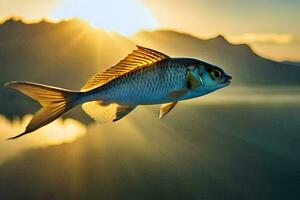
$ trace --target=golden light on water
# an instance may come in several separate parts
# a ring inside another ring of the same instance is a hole
[[[65,143],[72,142],[77,138],[85,134],[86,130],[85,126],[79,122],[73,119],[68,118],[64,120],[60,118],[59,119],[42,128],[37,130],[30,134],[30,140],[34,141],[38,141],[37,144],[45,145],[49,145]],[[20,119],[15,119],[12,121],[8,120],[5,116],[0,115],[0,133],[1,139],[7,138],[17,134],[23,132],[33,115],[27,115]],[[28,140],[25,135],[21,140]]]
[[[72,142],[79,137],[83,136],[86,132],[86,128],[84,125],[74,119],[68,118],[64,120],[61,119],[57,120],[52,124],[48,126],[45,127],[41,134],[43,134],[43,138],[51,145],[55,144],[68,143]]]
[[[5,160],[12,156],[16,155],[24,151],[24,150],[52,145],[57,145],[65,143],[69,143],[84,135],[85,135],[87,129],[85,125],[76,120],[68,118],[64,120],[60,118],[56,120],[48,125],[37,130],[29,135],[23,137],[16,140],[7,141],[6,138],[8,138],[18,134],[24,131],[26,126],[29,122],[33,115],[27,115],[20,119],[9,120],[9,119],[2,115],[0,115],[0,144],[1,148],[7,150],[0,155],[0,163]]]

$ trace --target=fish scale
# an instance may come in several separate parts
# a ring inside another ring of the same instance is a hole
[[[167,96],[169,92],[176,90],[182,89],[185,83],[185,79],[186,70],[185,66],[177,64],[171,59],[157,63],[152,66],[129,73],[118,78],[101,87],[96,89],[93,95],[101,96],[101,99],[105,101],[122,103],[129,104],[151,104],[158,103],[171,100]]]

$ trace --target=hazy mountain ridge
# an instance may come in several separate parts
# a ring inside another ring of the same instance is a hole
[[[266,59],[259,56],[246,44],[233,44],[227,41],[224,37],[220,35],[214,38],[204,40],[188,34],[169,30],[141,31],[132,37],[128,38],[116,33],[107,32],[101,29],[95,29],[91,27],[86,23],[77,19],[54,23],[42,21],[40,23],[26,24],[20,21],[9,20],[0,25],[0,39],[1,43],[0,60],[1,68],[4,68],[4,73],[0,77],[0,83],[14,78],[21,80],[42,81],[48,84],[56,84],[60,86],[76,89],[82,85],[90,75],[109,67],[113,64],[117,62],[133,49],[136,44],[142,45],[153,48],[172,56],[189,57],[196,57],[221,66],[234,76],[233,84],[238,85],[250,85],[254,84],[259,85],[299,85],[300,83],[297,74],[300,73],[300,69],[290,65],[293,63],[281,63]],[[271,70],[273,76],[267,76]],[[59,74],[64,74],[63,79],[61,79]],[[19,59],[11,59],[17,55]],[[31,73],[34,68],[35,73]],[[53,75],[49,77],[49,72]],[[53,76],[57,76],[55,81]],[[71,80],[65,80],[70,77]]]

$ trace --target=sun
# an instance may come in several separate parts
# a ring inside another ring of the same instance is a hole
[[[145,5],[141,2],[137,0],[65,0],[58,7],[54,12],[52,17],[55,19],[63,19],[70,18],[74,17],[83,19],[87,21],[95,27],[103,28],[109,31],[115,31],[125,35],[130,35],[142,29],[151,29],[156,28],[157,24],[155,19]]]

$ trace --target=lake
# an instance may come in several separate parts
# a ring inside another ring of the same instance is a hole
[[[0,167],[0,199],[24,198],[30,199],[186,199],[300,199],[299,187],[300,183],[300,108],[300,101],[298,90],[281,92],[269,90],[247,90],[238,89],[234,92],[226,90],[222,96],[218,93],[199,99],[180,103],[163,120],[158,120],[158,106],[140,107],[123,120],[117,123],[101,124],[92,123],[86,126],[86,132],[74,141],[65,144],[36,146],[18,153],[3,163]],[[11,142],[9,148],[0,150],[4,153],[23,141]],[[29,135],[24,141],[30,142]]]

